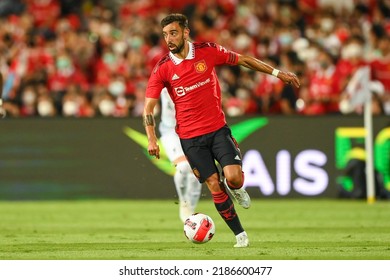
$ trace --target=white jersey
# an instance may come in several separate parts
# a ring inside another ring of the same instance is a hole
[[[180,140],[175,130],[176,124],[176,113],[173,101],[172,101],[166,88],[164,88],[161,93],[161,98],[160,96],[161,104],[161,120],[159,126],[159,130],[161,135],[160,139],[162,143],[170,161],[173,162],[180,157],[184,155],[184,153],[182,150]]]
[[[164,88],[161,93],[161,98],[160,96],[161,104],[161,121],[159,125],[159,130],[161,135],[163,135],[167,133],[172,133],[172,131],[176,133],[175,131],[176,123],[176,119],[175,117],[176,113],[174,104],[170,97],[168,92],[166,88]]]

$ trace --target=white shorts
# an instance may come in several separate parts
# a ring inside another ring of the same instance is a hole
[[[177,159],[182,156],[184,156],[184,153],[181,146],[180,140],[178,136],[175,132],[171,132],[173,133],[167,133],[161,136],[160,139],[161,142],[164,147],[165,150],[170,161],[173,162]]]

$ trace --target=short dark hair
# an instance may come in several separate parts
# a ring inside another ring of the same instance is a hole
[[[183,29],[188,28],[188,20],[186,16],[182,14],[176,13],[175,13],[167,16],[161,20],[161,27],[163,28],[168,25],[174,22],[178,22],[178,23]]]

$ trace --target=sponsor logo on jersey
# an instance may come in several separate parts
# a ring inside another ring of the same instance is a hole
[[[209,78],[203,81],[199,82],[190,86],[184,87],[182,86],[174,88],[175,92],[177,96],[183,96],[187,93],[191,91],[199,88],[211,82],[211,79]]]
[[[175,73],[172,78],[172,80],[178,80],[180,77]]]
[[[175,91],[177,96],[181,96],[185,95],[186,92],[185,91],[183,87],[181,86],[179,87],[174,88]]]

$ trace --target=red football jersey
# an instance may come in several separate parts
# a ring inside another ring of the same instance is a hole
[[[180,138],[186,139],[206,134],[217,130],[226,124],[225,116],[222,109],[220,86],[216,74],[214,67],[218,65],[227,64],[236,65],[238,61],[238,54],[227,50],[221,46],[214,43],[189,43],[189,52],[185,60],[179,59],[170,52],[160,60],[156,65],[150,77],[146,91],[146,97],[159,99],[162,88],[166,87],[175,105],[177,125],[176,130]]]

